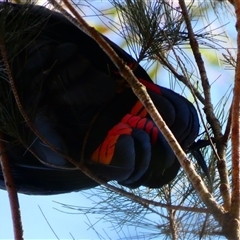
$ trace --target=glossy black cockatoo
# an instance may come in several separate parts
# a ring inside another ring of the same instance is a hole
[[[4,41],[14,83],[23,108],[38,133],[61,152],[78,162],[82,161],[92,172],[106,181],[115,180],[120,184],[132,188],[143,186],[158,188],[170,182],[177,174],[180,166],[173,152],[145,109],[109,58],[102,50],[95,41],[59,13],[39,6],[0,3],[0,31]],[[1,115],[6,116],[7,122],[1,119],[1,131],[4,135],[5,152],[11,162],[14,179],[19,192],[30,194],[55,194],[79,190],[94,187],[99,185],[79,170],[73,170],[73,165],[38,138],[18,112],[7,77],[4,65],[1,65]],[[188,100],[171,90],[155,85],[142,67],[136,64],[134,59],[110,40],[105,38],[118,55],[130,66],[135,66],[134,74],[145,86],[156,107],[182,147],[186,151],[198,134],[199,128],[198,116],[194,107]],[[2,171],[0,177],[0,188],[5,188]]]

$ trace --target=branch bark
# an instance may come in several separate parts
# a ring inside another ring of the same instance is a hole
[[[212,129],[216,140],[217,146],[218,151],[221,161],[225,161],[223,154],[219,154],[224,152],[221,150],[226,148],[221,145],[222,132],[221,127],[219,120],[215,116],[211,99],[210,85],[208,79],[203,59],[202,60],[201,54],[199,50],[199,46],[194,34],[194,33],[189,16],[188,10],[184,0],[179,0],[179,4],[181,8],[183,17],[184,17],[186,25],[188,31],[188,35],[190,40],[190,44],[196,63],[198,67],[205,98],[205,102],[204,103],[205,109],[204,109],[208,123],[209,123]],[[221,192],[226,210],[230,209],[230,203],[231,199],[229,185],[228,173],[227,171],[226,164],[221,164],[221,168],[218,168],[219,173],[221,182],[220,190]]]
[[[179,161],[202,200],[208,208],[218,221],[222,221],[222,218],[224,211],[221,206],[219,206],[213,197],[209,192],[202,180],[196,172],[194,168],[192,163],[188,160],[186,155],[182,149],[156,109],[153,103],[148,95],[146,90],[144,86],[138,81],[132,72],[117,55],[109,45],[94,28],[89,26],[81,17],[71,4],[66,0],[62,0],[66,6],[77,19],[77,24],[76,22],[64,9],[53,0],[48,0],[71,21],[95,40],[103,50],[104,50],[115,65],[124,79],[127,80],[136,96],[137,96],[145,107],[160,130],[172,148]]]
[[[235,8],[237,19],[237,44],[238,46],[237,61],[234,86],[233,92],[234,96],[233,95],[232,114],[232,169],[232,195],[231,208],[230,212],[231,216],[235,218],[239,221],[240,215],[240,110],[240,73],[240,16],[239,18],[240,10],[240,5],[239,1],[235,1]]]
[[[5,152],[4,142],[0,141],[0,145],[1,161],[0,159],[3,174],[6,187],[8,194],[10,206],[12,217],[13,226],[14,236],[16,240],[22,240],[23,238],[23,232],[21,218],[19,201],[18,200],[17,190],[15,186],[14,180],[12,174],[11,168],[7,154]],[[0,138],[3,139],[2,137],[2,133],[0,133]]]
[[[14,236],[16,240],[22,240],[23,238],[23,231],[22,224],[21,220],[20,207],[18,199],[17,190],[15,185],[9,160],[5,150],[4,142],[0,140],[0,160],[3,174],[5,183],[6,189],[8,193],[10,206],[12,217]],[[0,52],[2,56],[4,65],[6,66],[8,64],[6,56],[6,53],[2,37],[0,37]],[[0,132],[0,139],[4,139],[2,132]]]

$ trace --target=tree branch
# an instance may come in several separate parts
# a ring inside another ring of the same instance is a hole
[[[188,34],[190,41],[190,45],[197,65],[199,70],[205,98],[205,104],[204,102],[206,116],[207,120],[211,127],[213,131],[216,140],[218,152],[219,157],[220,157],[221,161],[225,161],[224,156],[219,154],[224,152],[218,149],[225,149],[225,146],[221,146],[221,140],[222,136],[221,127],[219,120],[215,116],[211,99],[210,86],[202,57],[200,52],[198,43],[195,37],[189,16],[188,10],[184,0],[179,0],[179,3],[182,10],[182,14],[185,20],[186,26],[187,26]],[[231,200],[229,188],[223,187],[221,186],[229,186],[229,182],[226,164],[221,164],[222,168],[218,168],[221,183],[220,190],[224,201],[224,205],[228,210],[230,206],[230,198]],[[221,189],[225,189],[224,193]]]
[[[22,240],[23,238],[23,232],[21,218],[19,201],[18,200],[17,190],[15,186],[14,180],[12,174],[10,163],[7,155],[5,152],[4,142],[0,141],[0,152],[1,156],[0,160],[3,174],[5,183],[6,189],[8,193],[9,200],[12,217],[14,236],[15,240]],[[2,133],[0,133],[0,137],[2,140]]]
[[[22,240],[23,238],[23,232],[21,219],[19,202],[18,199],[17,190],[14,181],[9,160],[7,155],[5,151],[5,147],[3,141],[0,141],[0,155],[1,159],[0,160],[5,183],[6,189],[8,193],[10,206],[11,210],[13,226],[15,240]],[[8,65],[8,63],[2,37],[0,37],[0,51],[3,60],[4,66]],[[0,139],[3,139],[3,135],[1,131],[0,134]]]
[[[109,45],[94,28],[89,26],[81,17],[73,7],[67,0],[63,0],[63,1],[67,7],[76,18],[78,22],[77,26],[82,30],[88,33],[88,35],[92,37],[107,54],[112,61],[118,69],[123,78],[126,79],[132,88],[135,94],[140,100],[145,107],[160,130],[172,148],[175,154],[178,158],[180,163],[184,169],[192,183],[194,187],[209,210],[214,215],[216,219],[221,220],[224,211],[217,203],[204,184],[202,180],[198,175],[194,169],[193,164],[187,159],[186,155],[182,149],[156,109],[144,86],[138,81],[132,72],[117,55],[114,51]],[[49,0],[53,5],[65,15],[65,11],[53,0]],[[76,20],[72,22],[76,25]]]
[[[239,220],[240,216],[240,110],[239,112],[240,106],[240,51],[240,16],[239,18],[240,10],[240,5],[239,1],[235,1],[235,8],[237,20],[237,46],[238,44],[237,62],[236,69],[234,86],[233,91],[232,116],[232,130],[231,132],[232,136],[231,141],[232,139],[232,197],[230,215]]]

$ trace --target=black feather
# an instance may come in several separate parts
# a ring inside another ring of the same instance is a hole
[[[138,187],[142,185],[158,188],[175,178],[180,167],[179,163],[170,147],[164,138],[129,87],[120,76],[115,66],[95,41],[75,26],[59,13],[38,6],[28,5],[16,5],[8,3],[0,3],[0,34],[3,34],[13,77],[22,105],[39,133],[60,151],[67,154],[77,162],[82,160],[94,173],[107,181],[116,179],[120,184],[130,187]],[[30,194],[54,194],[79,190],[93,187],[97,185],[94,181],[85,176],[81,171],[61,169],[59,167],[72,167],[71,163],[45,145],[30,129],[21,117],[18,111],[6,79],[6,74],[1,67],[0,92],[1,108],[6,110],[1,112],[0,129],[5,132],[6,150],[12,166],[14,178],[19,192]],[[198,134],[199,122],[196,111],[192,104],[183,97],[168,89],[154,85],[147,72],[138,64],[134,71],[136,77],[147,82],[148,92],[157,108],[183,148],[187,150]],[[120,57],[129,65],[137,63],[132,57],[108,39],[104,37]],[[93,158],[94,154],[101,146],[104,154],[99,157],[97,161]],[[127,125],[124,134],[117,128],[123,124]],[[5,188],[2,172],[0,174],[0,187]],[[133,122],[125,122],[124,118],[130,114]],[[9,117],[10,121],[5,121],[6,112],[11,113]],[[36,159],[29,151],[33,151],[42,161]],[[110,155],[108,151],[111,147],[115,150]],[[47,163],[57,166],[50,168]],[[135,107],[139,107],[140,111],[135,111]]]

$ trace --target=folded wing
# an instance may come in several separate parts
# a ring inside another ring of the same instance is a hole
[[[34,125],[38,133],[60,152],[69,156],[77,162],[83,161],[96,175],[107,181],[114,180],[127,187],[134,188],[142,185],[157,188],[169,182],[176,176],[180,166],[172,150],[141,103],[133,93],[131,89],[119,74],[115,66],[99,46],[87,35],[77,28],[59,13],[51,11],[43,7],[28,5],[17,5],[6,3],[0,3],[0,19],[8,34],[4,35],[12,72],[19,96],[24,109]],[[96,183],[79,170],[73,170],[73,165],[43,142],[28,126],[23,120],[17,121],[14,112],[10,117],[17,132],[25,134],[14,134],[6,123],[1,122],[5,129],[6,151],[12,166],[14,178],[19,191],[28,194],[54,194],[80,190],[96,186]],[[138,65],[134,71],[135,75],[146,87],[151,98],[165,121],[183,148],[187,149],[197,136],[199,125],[197,113],[192,104],[180,95],[168,89],[155,85],[142,67]],[[4,104],[9,113],[12,105],[16,105],[12,97],[7,100],[10,91],[8,83],[0,74],[1,81],[0,88],[9,90],[0,94],[0,99]],[[137,63],[134,59],[110,40],[105,38],[121,58],[130,66]],[[1,171],[0,176],[0,187],[5,188]],[[42,160],[36,159],[35,155]]]

